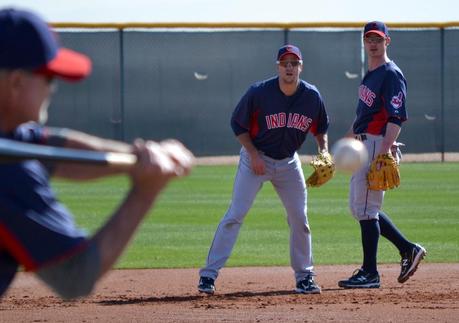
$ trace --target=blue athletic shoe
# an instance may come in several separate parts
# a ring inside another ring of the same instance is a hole
[[[297,293],[308,294],[319,294],[321,293],[321,289],[315,282],[312,275],[308,275],[303,279],[297,282],[295,290]]]
[[[339,281],[338,284],[339,287],[348,288],[380,288],[380,278],[378,273],[372,274],[366,272],[361,269],[357,269],[349,279]]]
[[[205,293],[208,294],[214,294],[215,290],[215,280],[211,278],[207,277],[200,277],[200,279],[198,287],[199,292]]]

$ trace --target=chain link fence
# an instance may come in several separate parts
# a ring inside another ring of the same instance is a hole
[[[288,42],[300,47],[304,57],[303,79],[317,86],[325,101],[331,120],[329,135],[331,144],[343,135],[353,121],[357,99],[357,88],[366,69],[361,28],[136,28],[59,28],[58,32],[63,45],[86,53],[93,59],[93,72],[90,78],[75,85],[60,84],[51,105],[49,125],[78,129],[101,136],[130,142],[137,137],[160,139],[173,137],[183,141],[198,156],[235,155],[240,147],[230,128],[230,116],[238,101],[252,83],[276,75],[275,61],[278,48]],[[390,28],[392,42],[388,48],[389,57],[401,67],[408,82],[407,104],[409,118],[399,139],[406,144],[405,151],[409,153],[439,153],[442,159],[445,152],[459,152],[459,128],[455,124],[459,117],[459,31],[456,27]],[[300,152],[304,154],[315,154],[315,141],[309,137]]]

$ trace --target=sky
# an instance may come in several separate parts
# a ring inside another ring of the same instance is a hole
[[[459,21],[459,0],[453,0],[314,0],[291,0],[287,1],[273,0],[13,0],[0,0],[0,7],[11,6],[32,9],[50,22],[117,23],[140,22],[148,23],[165,22],[277,22],[284,23],[307,22],[363,22],[373,20],[381,20],[387,23],[394,22],[417,22],[422,23]]]

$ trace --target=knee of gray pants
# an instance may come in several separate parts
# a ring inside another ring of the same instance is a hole
[[[351,214],[355,220],[360,221],[360,217],[361,217],[359,213],[359,208],[352,204],[350,204],[349,207]]]
[[[243,222],[248,212],[248,208],[244,206],[238,206],[233,203],[229,208],[221,220],[221,223],[228,224],[237,224],[241,225]]]
[[[61,298],[68,300],[86,296],[91,293],[96,282],[99,277],[100,269],[100,256],[98,248],[94,243],[90,243],[86,249],[66,260],[39,270],[35,273],[56,292]]]

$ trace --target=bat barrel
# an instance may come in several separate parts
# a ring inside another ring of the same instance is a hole
[[[54,147],[27,143],[6,139],[0,139],[0,162],[14,162],[23,160],[34,159],[42,161],[53,161],[60,162],[79,163],[95,165],[103,165],[126,166],[135,164],[137,160],[136,156],[132,154],[123,153],[101,152],[85,150]]]

